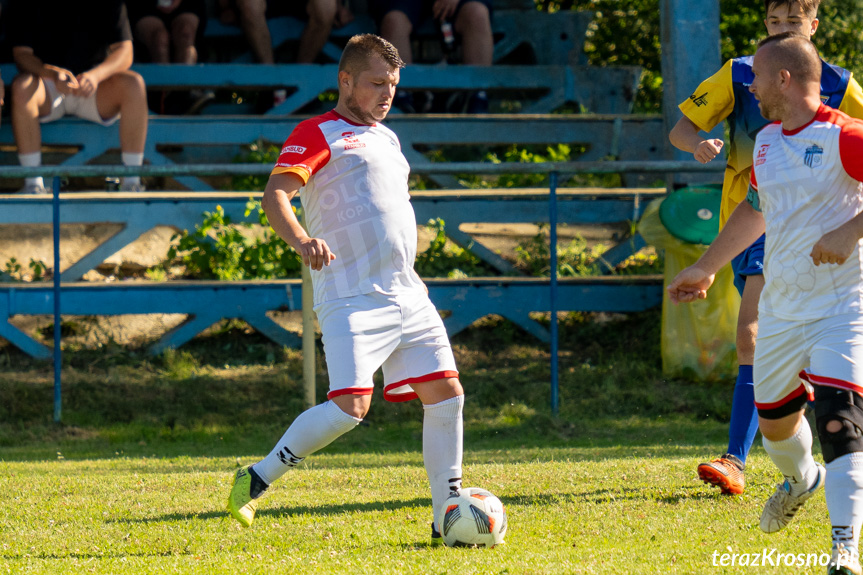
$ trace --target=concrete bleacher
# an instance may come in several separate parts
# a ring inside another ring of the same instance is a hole
[[[665,158],[665,138],[661,117],[630,114],[641,71],[636,67],[603,68],[586,66],[581,49],[591,14],[576,12],[545,14],[528,10],[518,0],[500,1],[494,17],[496,61],[506,62],[523,49],[534,55],[535,65],[500,64],[488,68],[418,64],[403,70],[401,86],[408,90],[442,92],[487,89],[494,98],[518,100],[520,114],[462,115],[391,115],[385,122],[397,133],[413,169],[421,171],[432,164],[431,153],[442,148],[571,144],[580,161],[651,161]],[[150,347],[154,351],[184,343],[221,318],[239,318],[283,345],[298,345],[298,337],[275,324],[266,312],[300,309],[299,282],[122,282],[106,285],[78,282],[84,274],[158,224],[189,230],[218,204],[239,221],[250,193],[215,192],[211,179],[180,175],[167,182],[187,190],[140,194],[70,193],[61,196],[61,223],[121,223],[124,229],[63,272],[63,314],[187,313],[188,319]],[[249,114],[242,106],[198,116],[150,116],[145,157],[150,164],[227,163],[252,142],[262,141],[280,144],[303,117],[292,115],[316,102],[320,94],[335,89],[335,64],[266,66],[241,63],[250,59],[234,51],[230,62],[185,66],[135,65],[151,89],[182,90],[207,87],[223,90],[270,90],[281,86],[289,89],[288,101],[262,115]],[[446,220],[448,236],[503,272],[513,272],[508,262],[459,228],[466,222],[548,222],[548,190],[493,190],[468,192],[452,189],[413,194],[418,225],[438,216]],[[444,313],[451,335],[492,312],[508,318],[528,332],[547,340],[548,334],[529,314],[550,311],[549,279],[500,277],[465,280],[429,280],[430,295]],[[559,311],[637,311],[656,306],[661,300],[661,278],[600,277],[561,281]],[[559,205],[561,223],[610,224],[637,220],[643,207],[642,199],[662,194],[664,190],[587,190],[562,190]],[[106,128],[71,117],[42,126],[43,143],[69,166],[108,162],[119,146],[117,127]],[[47,285],[0,284],[0,336],[33,356],[46,357],[51,352],[8,322],[12,316],[50,313],[54,295]],[[0,225],[50,224],[51,207],[47,197],[0,195]],[[297,21],[280,19],[269,22],[275,46],[298,39],[301,27]],[[350,26],[336,31],[324,54],[337,57],[342,42],[371,24],[362,16]],[[624,242],[608,253],[608,268],[644,245],[638,239]],[[206,34],[211,41],[242,40],[238,29],[214,24]],[[428,176],[443,187],[458,188],[458,180],[450,175]],[[590,114],[549,114],[567,103]],[[0,128],[0,143],[13,143],[11,127],[7,121]],[[0,155],[0,164],[16,165],[14,153],[8,149]],[[6,79],[14,77],[14,66],[0,66]],[[433,42],[433,28],[420,34]],[[636,177],[626,182],[645,184]]]
[[[61,273],[63,311],[67,315],[188,314],[186,320],[150,346],[152,352],[179,346],[221,319],[242,319],[264,335],[283,345],[298,346],[300,337],[276,324],[266,312],[302,309],[299,280],[243,282],[190,281],[93,283],[77,281],[88,271],[157,225],[190,230],[201,221],[201,214],[219,205],[233,221],[242,221],[249,197],[260,197],[260,193],[228,192],[188,192],[106,193],[61,193],[60,208],[62,224],[122,224],[122,229]],[[448,236],[500,270],[513,272],[510,264],[460,227],[472,222],[507,224],[549,222],[547,189],[493,189],[489,190],[411,193],[418,226],[437,216],[444,219]],[[446,316],[445,325],[452,336],[488,314],[500,314],[542,340],[548,340],[548,332],[529,315],[550,310],[548,278],[501,277],[460,280],[427,279],[432,299]],[[561,280],[558,308],[562,311],[639,311],[653,307],[661,300],[661,277],[604,276]],[[560,189],[558,199],[559,218],[571,224],[613,225],[639,218],[648,199],[663,195],[664,189],[591,189]],[[0,284],[0,335],[30,355],[46,358],[50,351],[9,322],[13,316],[51,314],[53,295],[50,285],[44,284]],[[45,225],[53,221],[50,196],[0,195],[0,225]],[[627,239],[607,253],[605,264],[612,267],[642,246]]]

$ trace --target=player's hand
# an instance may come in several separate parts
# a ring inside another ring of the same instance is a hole
[[[76,90],[79,88],[78,81],[74,74],[68,70],[53,66],[46,66],[53,73],[51,78],[60,93],[66,95],[72,94]]]
[[[327,266],[336,258],[325,241],[317,238],[309,238],[301,242],[299,251],[304,265],[308,266],[315,271],[321,270],[325,265]]]
[[[451,18],[455,14],[459,0],[435,0],[432,6],[432,11],[434,19],[441,21]]]
[[[714,280],[716,274],[709,274],[695,265],[693,265],[681,271],[674,279],[667,288],[668,293],[671,300],[675,304],[692,302],[698,299],[705,299],[707,296],[707,292]]]
[[[76,79],[79,87],[75,91],[75,95],[85,98],[87,98],[95,94],[99,82],[91,72],[85,72],[78,75]]]
[[[2,79],[1,77],[0,80],[0,106],[4,106],[5,104],[5,84]]]
[[[820,238],[811,251],[810,256],[816,266],[822,264],[843,264],[851,255],[858,244],[858,239],[854,233],[849,229],[844,226],[825,234]]]
[[[706,164],[716,158],[720,153],[724,145],[723,141],[719,139],[712,139],[708,140],[704,140],[697,145],[693,154],[694,158],[702,164]]]

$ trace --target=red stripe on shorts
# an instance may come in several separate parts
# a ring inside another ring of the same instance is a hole
[[[813,384],[849,390],[857,393],[863,395],[863,387],[844,380],[817,375],[801,371],[800,375],[801,379],[808,381]]]
[[[777,402],[769,403],[764,403],[756,402],[756,407],[760,410],[769,410],[778,408],[795,399],[802,395],[807,394],[810,401],[814,399],[813,394],[808,394],[805,387],[801,384],[799,388]],[[799,375],[803,378],[803,372]]]
[[[333,399],[334,397],[351,394],[356,395],[372,395],[373,391],[373,388],[368,388],[353,387],[349,388],[346,388],[335,390],[328,392],[327,397],[329,399]]]
[[[391,394],[390,390],[406,385],[431,381],[442,379],[454,378],[458,378],[458,371],[446,371],[435,372],[414,378],[409,378],[386,385],[384,389],[384,397],[387,401],[394,402],[402,402],[419,398],[415,392],[410,392],[398,394]]]

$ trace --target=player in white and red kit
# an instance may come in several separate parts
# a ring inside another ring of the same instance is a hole
[[[339,65],[339,100],[335,110],[301,123],[288,138],[272,172],[262,202],[272,228],[300,254],[311,270],[315,309],[322,333],[330,381],[329,400],[299,415],[266,459],[238,471],[228,504],[233,516],[248,527],[253,522],[257,498],[271,483],[304,459],[356,426],[369,410],[375,370],[383,366],[384,397],[392,402],[419,398],[424,405],[423,454],[432,492],[432,543],[440,543],[438,511],[448,494],[461,486],[463,392],[450,345],[441,319],[413,267],[417,243],[416,222],[408,191],[409,167],[394,133],[379,123],[388,113],[403,64],[393,46],[378,36],[367,34],[353,37],[346,46]],[[309,233],[301,227],[289,202],[299,192]]]
[[[786,478],[765,506],[760,523],[762,530],[774,533],[788,524],[805,501],[824,485],[832,527],[833,557],[827,573],[862,573],[857,550],[863,516],[863,270],[863,123],[822,104],[819,93],[821,64],[816,50],[807,38],[793,33],[770,37],[761,42],[753,63],[754,79],[750,89],[758,99],[762,114],[774,123],[765,127],[756,138],[749,198],[735,210],[722,232],[700,260],[679,274],[668,287],[672,302],[685,302],[704,297],[716,271],[765,231],[765,286],[759,305],[759,329],[755,353],[755,398],[765,449]],[[807,399],[814,399],[816,425],[826,466],[816,463],[811,453],[812,433],[802,414]]]

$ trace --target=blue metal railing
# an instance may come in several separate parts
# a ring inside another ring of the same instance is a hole
[[[720,164],[700,164],[690,161],[610,161],[606,162],[567,162],[521,163],[450,162],[423,166],[413,171],[419,174],[464,174],[487,175],[514,174],[549,174],[550,268],[550,373],[551,381],[550,398],[551,410],[555,416],[559,410],[559,377],[557,299],[558,295],[557,258],[557,187],[560,176],[578,174],[599,174],[632,172],[666,174],[681,172],[720,174],[725,167]],[[53,276],[54,304],[54,420],[58,423],[62,419],[61,346],[61,294],[59,269],[60,255],[60,204],[59,197],[61,177],[98,177],[107,175],[118,177],[139,175],[152,177],[185,175],[228,176],[269,175],[271,166],[263,164],[202,164],[131,166],[101,165],[79,166],[0,167],[0,178],[47,177],[53,178],[52,213],[54,272]]]

